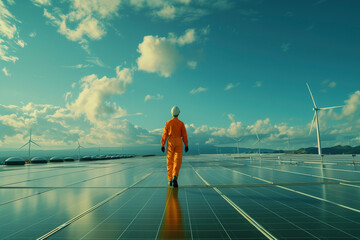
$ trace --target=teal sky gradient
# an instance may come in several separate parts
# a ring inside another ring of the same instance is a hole
[[[314,131],[309,137],[309,129],[313,114],[313,105],[305,83],[309,83],[317,104],[322,107],[346,105],[342,108],[320,113],[320,125],[324,147],[339,144],[360,145],[360,66],[360,35],[359,14],[360,2],[353,0],[343,2],[314,0],[296,1],[198,0],[156,1],[144,0],[104,1],[96,0],[38,1],[12,1],[0,0],[2,14],[0,28],[0,118],[0,148],[17,148],[28,138],[28,128],[33,128],[34,138],[47,148],[65,148],[76,145],[78,140],[89,146],[99,144],[107,146],[146,144],[159,144],[161,132],[166,121],[170,119],[170,108],[177,104],[181,110],[180,119],[188,125],[190,144],[233,144],[233,138],[245,137],[241,147],[252,147],[256,139],[255,132],[259,133],[264,147],[286,149],[289,136],[293,148],[313,146],[317,143]],[[148,50],[156,46],[144,41],[146,36],[160,44],[153,55],[139,49],[143,46]],[[116,69],[129,71],[131,82],[116,78]],[[83,79],[93,75],[98,80],[90,83],[85,90]],[[69,34],[85,25],[83,34]],[[97,21],[97,29],[87,23],[86,19]],[[68,36],[61,28],[61,22],[64,17]],[[18,58],[15,62],[2,58],[10,55]],[[8,30],[14,25],[17,30],[8,35]],[[142,66],[139,62],[141,56],[147,57]],[[17,40],[22,40],[26,45],[16,44]],[[11,18],[5,14],[6,10],[12,14]],[[147,95],[155,97],[145,101]],[[174,67],[166,68],[172,62]],[[205,91],[195,92],[200,88]]]

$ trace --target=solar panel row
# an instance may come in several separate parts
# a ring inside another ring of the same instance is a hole
[[[0,239],[29,239],[40,238],[48,233],[48,239],[247,239],[358,239],[360,235],[360,170],[357,165],[339,164],[323,165],[306,163],[309,159],[305,157],[297,159],[298,165],[280,162],[277,156],[264,156],[260,159],[253,157],[251,161],[248,155],[238,159],[222,155],[204,155],[200,156],[187,156],[184,160],[179,179],[180,189],[167,188],[167,182],[164,157],[137,158],[105,161],[100,164],[95,162],[78,162],[63,164],[17,166],[0,166]]]

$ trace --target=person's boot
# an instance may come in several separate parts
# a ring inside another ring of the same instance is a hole
[[[173,185],[172,179],[171,181],[169,181],[168,185],[171,186]]]
[[[178,187],[177,178],[175,175],[172,180],[173,186],[175,188],[177,188]]]

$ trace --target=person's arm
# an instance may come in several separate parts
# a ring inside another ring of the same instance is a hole
[[[183,123],[181,131],[182,139],[185,145],[185,152],[189,151],[188,150],[188,143],[187,132],[184,124]]]
[[[168,137],[168,125],[166,122],[162,137],[161,142],[161,146],[163,153],[165,149],[164,147],[166,143],[166,141]]]

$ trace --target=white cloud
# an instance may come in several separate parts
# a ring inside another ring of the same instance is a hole
[[[19,40],[17,41],[17,45],[18,45],[23,48],[24,48],[25,44],[25,42],[21,40]]]
[[[70,16],[63,16],[58,31],[62,34],[66,36],[66,38],[72,41],[78,41],[81,43],[85,41],[85,37],[87,36],[89,38],[93,40],[98,40],[102,38],[102,37],[105,33],[105,29],[98,20],[90,16],[88,16],[82,20],[74,30],[68,27],[66,22],[68,21],[69,17]]]
[[[231,122],[235,122],[235,114],[233,114],[231,113],[227,115],[228,117]]]
[[[175,36],[174,39],[174,41],[178,43],[181,46],[192,43],[196,40],[196,34],[195,29],[187,29],[184,35],[179,37],[177,40]]]
[[[149,72],[156,73],[160,74],[161,76],[168,77],[173,73],[178,65],[179,65],[183,58],[178,51],[177,46],[181,46],[192,43],[196,40],[196,35],[194,29],[188,29],[183,36],[177,37],[173,34],[171,32],[167,38],[163,37],[153,36],[145,36],[142,43],[138,45],[138,51],[141,55],[137,60],[138,69]]]
[[[73,96],[72,95],[72,93],[71,92],[67,92],[65,95],[65,101],[67,102],[69,97]]]
[[[33,4],[39,7],[44,6],[49,6],[51,5],[51,1],[49,0],[32,0]]]
[[[189,61],[187,62],[188,66],[192,69],[195,69],[197,66],[197,62],[195,61]]]
[[[18,22],[18,21],[8,10],[5,5],[1,0],[0,2],[0,13],[1,11],[0,20],[0,35],[8,39],[13,39],[16,34],[17,30],[17,28],[14,22]]]
[[[33,38],[36,37],[36,32],[31,32],[29,35],[29,37]]]
[[[106,26],[109,20],[110,19],[118,14],[117,12],[120,6],[121,0],[70,0],[69,13],[61,13],[57,7],[53,8],[50,10],[44,8],[44,15],[50,22],[54,26],[58,27],[58,32],[63,35],[68,39],[79,43],[82,48],[89,53],[89,40],[101,40],[106,33]]]
[[[211,144],[215,142],[214,138],[210,138],[204,143],[207,144]]]
[[[11,62],[15,63],[18,59],[18,57],[14,56],[8,54],[9,50],[13,52],[14,50],[14,44],[19,46],[24,47],[25,44],[24,41],[19,38],[19,32],[16,26],[17,23],[22,23],[14,17],[7,8],[4,3],[0,0],[0,38],[0,59],[7,62]],[[11,1],[7,3],[11,4]],[[9,48],[10,45],[10,50]]]
[[[230,83],[228,84],[227,84],[225,88],[223,89],[227,91],[228,90],[238,87],[240,84],[241,83],[234,83],[236,84]]]
[[[156,15],[161,18],[168,19],[174,19],[175,17],[175,15],[176,11],[174,6],[166,4],[162,9],[156,12]]]
[[[78,139],[84,146],[95,146],[100,142],[109,147],[124,144],[128,145],[139,143],[151,144],[158,143],[161,137],[148,131],[125,120],[110,118],[101,125],[92,125],[81,118],[75,118],[68,116],[69,110],[58,106],[29,103],[27,105],[21,106],[16,106],[12,105],[6,106],[0,104],[0,147],[5,147],[18,148],[28,140],[29,129],[32,127],[33,139],[45,149],[68,148],[75,147]]]
[[[200,87],[196,89],[192,89],[190,92],[190,94],[197,94],[198,93],[207,91],[209,89],[202,87]]]
[[[165,0],[130,0],[128,3],[136,9],[139,10],[145,8],[150,15],[154,17],[169,20],[175,20],[179,19],[185,22],[189,21],[193,21],[210,14],[213,12],[221,10],[226,10],[231,8],[235,5],[227,0],[214,0],[202,1],[180,0],[169,1]]]
[[[114,95],[120,95],[124,93],[128,85],[132,83],[132,73],[130,69],[126,68],[120,69],[120,65],[116,69],[116,76],[112,78],[109,78],[105,76],[99,79],[95,74],[84,77],[81,81],[82,82],[81,86],[82,90],[79,94],[78,98],[67,107],[77,116],[85,115],[88,120],[93,123],[97,123],[102,122],[103,119],[110,116],[115,117],[122,117],[127,115],[127,111],[117,106],[115,102],[110,102],[109,99]]]
[[[263,120],[257,120],[254,125],[251,125],[247,127],[248,131],[249,129],[251,133],[256,134],[268,134],[271,129],[270,120],[271,119],[267,118]]]
[[[349,99],[345,100],[345,104],[340,115],[337,115],[335,112],[334,114],[331,110],[330,115],[332,113],[336,120],[346,120],[351,121],[354,119],[359,118],[360,114],[360,92],[358,89],[357,91],[350,95]]]
[[[11,76],[11,75],[6,68],[5,66],[2,70],[5,76]]]
[[[137,60],[138,69],[141,70],[154,73],[158,72],[161,76],[168,77],[173,73],[177,66],[180,62],[182,58],[175,45],[170,41],[167,38],[155,36],[145,36],[143,42],[138,45],[138,51],[141,55]]]
[[[105,67],[104,63],[97,57],[88,57],[86,60],[86,61],[94,64],[100,67]]]
[[[159,100],[163,99],[163,96],[159,94],[158,94],[154,96],[148,95],[146,95],[144,101],[146,102],[152,100]]]
[[[92,67],[92,65],[88,64],[76,64],[78,65],[69,66],[65,66],[63,67],[68,68],[79,69]]]
[[[237,137],[241,136],[245,129],[243,128],[245,127],[243,127],[241,122],[237,122],[233,121],[230,125],[228,129],[227,130],[228,136],[233,137]]]
[[[331,81],[327,79],[327,80],[322,81],[323,88],[324,86],[325,88],[320,91],[325,92],[327,91],[326,88],[326,87],[329,88],[333,88],[338,84],[334,81]]]

